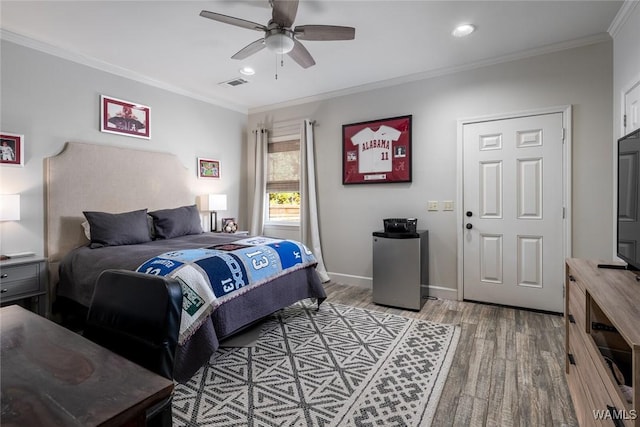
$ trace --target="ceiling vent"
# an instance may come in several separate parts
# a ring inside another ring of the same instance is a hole
[[[249,83],[249,81],[245,79],[241,78],[237,78],[230,80],[220,83],[219,84],[219,85],[226,86],[234,87],[248,83]]]

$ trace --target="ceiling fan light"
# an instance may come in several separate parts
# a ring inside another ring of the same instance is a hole
[[[265,38],[265,43],[267,48],[272,51],[278,54],[285,54],[291,51],[294,46],[294,42],[293,38],[284,32],[272,34]]]
[[[471,24],[464,24],[458,26],[453,30],[452,35],[456,37],[464,37],[469,35],[475,31],[475,26]]]
[[[255,74],[255,70],[247,65],[239,70],[240,73],[247,76],[253,75]]]

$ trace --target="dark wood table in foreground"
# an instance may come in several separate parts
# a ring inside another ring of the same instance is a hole
[[[50,321],[16,305],[0,308],[0,325],[1,407],[0,422],[3,427],[16,426],[101,426],[144,425],[145,411],[171,394],[174,386],[173,382],[147,370]]]

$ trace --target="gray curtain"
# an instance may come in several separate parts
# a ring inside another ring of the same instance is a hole
[[[314,136],[313,122],[304,119],[301,130],[300,142],[301,158],[300,166],[301,222],[300,228],[301,234],[301,241],[312,251],[318,262],[317,271],[322,282],[326,282],[330,280],[325,267],[322,254],[319,227],[318,214],[315,169]]]
[[[266,186],[267,176],[266,178],[268,139],[268,131],[263,128],[259,128],[253,131],[254,142],[253,146],[254,150],[254,162],[255,172],[254,191],[252,211],[251,215],[250,234],[255,235],[262,235],[264,226],[264,215]]]

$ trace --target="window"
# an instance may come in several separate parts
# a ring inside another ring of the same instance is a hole
[[[267,178],[268,207],[266,214],[265,222],[272,223],[298,225],[300,220],[300,145],[299,136],[294,136],[271,138],[268,145]]]

